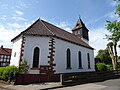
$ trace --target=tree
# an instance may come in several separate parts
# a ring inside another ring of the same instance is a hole
[[[112,61],[113,69],[114,70],[116,70],[117,66],[117,62],[114,55],[113,48],[114,45],[113,42],[109,42],[107,45],[110,56]]]
[[[107,47],[105,50],[99,50],[97,55],[96,58],[100,58],[103,63],[107,64],[111,64],[111,58],[109,54]]]
[[[19,73],[24,73],[24,74],[28,72],[29,66],[30,65],[28,65],[26,60],[23,60],[22,64],[20,64],[19,69]]]
[[[114,68],[112,69],[116,70],[117,68],[117,47],[116,49],[117,45],[117,44],[120,39],[120,21],[116,20],[114,21],[107,21],[106,29],[112,34],[110,35],[106,35],[106,37],[109,41],[112,41],[112,46],[110,46],[110,44],[111,42],[107,45],[108,47],[111,58],[113,61],[112,61],[114,65],[113,64]],[[116,13],[119,17],[118,18],[120,17],[120,4],[118,4],[116,10],[115,15]],[[115,0],[118,2],[119,2],[119,0]]]

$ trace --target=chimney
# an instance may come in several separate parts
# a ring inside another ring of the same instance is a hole
[[[3,45],[1,45],[1,48],[3,48]]]

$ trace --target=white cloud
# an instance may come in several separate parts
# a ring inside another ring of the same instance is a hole
[[[3,4],[1,3],[0,7],[5,9],[9,9],[8,5],[9,6],[10,5],[6,4]]]
[[[5,46],[6,47],[11,47],[12,45],[11,41],[10,43],[11,39],[17,34],[13,31],[11,30],[6,30],[4,26],[0,25],[0,44]]]
[[[110,12],[109,12],[104,15],[93,20],[88,21],[87,24],[95,23],[101,20],[106,18],[107,17],[111,18],[112,19],[118,19],[118,15],[114,13],[116,12],[114,11]]]
[[[22,0],[18,0],[19,2],[20,8],[29,8],[29,4],[27,4]]]
[[[64,22],[60,22],[60,23],[56,25],[59,27],[67,31],[71,32],[71,28],[70,27],[67,23],[63,21]]]
[[[95,23],[109,16],[110,16],[111,12],[107,13],[104,15],[100,17],[99,17],[96,19],[88,21],[87,24]]]
[[[21,24],[17,23],[7,23],[5,26],[0,24],[0,44],[5,46],[6,47],[12,48],[12,46],[11,39],[12,39],[16,36],[22,31],[26,29],[30,24],[28,23]]]
[[[114,13],[116,12],[114,11],[112,12],[110,12],[108,16],[112,19],[117,19],[118,17],[118,15]]]
[[[21,17],[17,17],[16,16],[12,17],[13,20],[20,21],[27,21],[27,19]]]
[[[21,16],[22,14],[23,16],[23,12],[16,10],[15,12],[16,14]]]
[[[21,25],[17,23],[8,23],[6,24],[10,27],[18,28],[21,28]]]
[[[1,17],[0,20],[6,20],[6,18],[5,17]]]
[[[89,33],[90,40],[90,44],[95,50],[96,51],[94,52],[96,57],[98,50],[103,49],[105,49],[108,42],[106,38],[105,40],[105,34],[109,34],[109,32],[104,28],[99,28],[95,29],[91,29]]]
[[[113,0],[109,0],[111,6],[117,6],[117,1]]]

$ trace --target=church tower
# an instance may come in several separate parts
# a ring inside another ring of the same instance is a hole
[[[72,30],[72,33],[78,36],[84,41],[87,43],[89,43],[89,35],[88,34],[89,30],[88,30],[83,22],[80,17],[79,18],[76,24]]]

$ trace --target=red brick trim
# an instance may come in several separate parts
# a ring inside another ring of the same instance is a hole
[[[20,54],[19,65],[20,65],[23,58],[24,47],[25,43],[25,36],[23,34],[22,39],[22,41],[20,50]]]
[[[54,45],[55,47],[55,40],[52,36],[49,43],[49,57],[48,55],[49,61],[48,61],[50,68],[51,66],[50,73],[54,73],[55,72],[54,67],[55,66],[57,65],[54,63],[54,59],[55,49]]]

